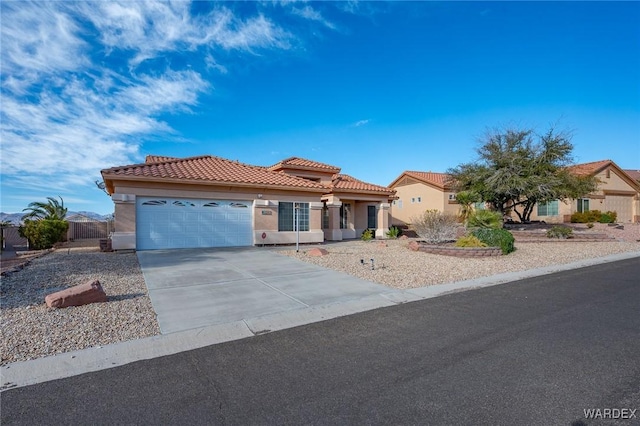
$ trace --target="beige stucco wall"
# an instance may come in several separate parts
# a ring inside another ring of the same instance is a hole
[[[457,205],[453,204],[448,204],[443,191],[437,188],[426,185],[426,184],[414,181],[414,183],[394,187],[398,199],[391,207],[391,220],[393,225],[401,225],[411,223],[411,218],[420,214],[427,210],[433,209],[441,211],[448,211],[457,212]],[[417,197],[421,197],[421,202],[417,202]],[[414,203],[410,202],[412,198],[416,199]],[[400,209],[400,201],[402,201],[402,206]]]

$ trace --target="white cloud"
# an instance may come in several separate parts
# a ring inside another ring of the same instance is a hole
[[[334,24],[324,18],[320,12],[308,5],[303,6],[305,7],[300,8],[296,7],[292,8],[293,13],[306,19],[315,21],[319,22],[323,24],[329,28],[334,29],[336,28]]]
[[[213,58],[216,51],[238,50],[253,53],[259,49],[288,49],[293,39],[292,35],[261,14],[241,19],[227,8],[212,3],[213,9],[197,15],[192,12],[192,4],[184,1],[110,1],[106,2],[2,2],[1,51],[2,68],[1,153],[3,186],[59,191],[79,186],[91,186],[102,168],[138,161],[140,143],[158,138],[180,140],[170,125],[159,118],[161,114],[190,113],[196,109],[201,95],[211,90],[212,84],[198,70],[216,70],[222,74],[229,70]],[[171,55],[182,55],[183,69],[165,59]],[[144,65],[146,60],[158,60],[150,72]]]
[[[360,127],[366,125],[370,122],[370,119],[366,119],[364,120],[360,120],[352,124],[352,127]]]

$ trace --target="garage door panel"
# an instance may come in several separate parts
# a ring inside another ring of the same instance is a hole
[[[617,221],[623,223],[632,222],[633,216],[633,196],[607,195],[605,199],[605,211],[615,211],[617,214]]]
[[[251,201],[211,200],[139,197],[137,201],[136,237],[138,249],[183,248],[212,247],[244,246],[253,245]]]

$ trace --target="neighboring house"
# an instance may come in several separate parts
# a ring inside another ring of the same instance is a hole
[[[594,193],[577,200],[567,200],[563,202],[556,200],[549,203],[536,205],[531,216],[531,220],[542,220],[549,223],[569,222],[572,214],[576,212],[582,212],[591,210],[612,211],[617,212],[617,222],[621,223],[640,222],[640,183],[627,172],[621,169],[611,160],[603,160],[594,162],[579,164],[571,167],[572,172],[578,175],[595,176],[599,181],[598,190]]]
[[[389,226],[389,208],[394,195],[393,189],[363,182],[346,175],[341,175],[338,167],[295,157],[289,158],[269,167],[254,166],[213,156],[182,158],[147,156],[145,163],[110,168],[101,171],[108,192],[115,204],[115,229],[112,235],[112,248],[117,249],[145,249],[244,246],[267,244],[291,244],[297,242],[310,243],[359,237],[366,228],[375,229],[376,237],[383,238]]]
[[[412,171],[405,171],[388,186],[396,191],[396,200],[393,201],[391,211],[391,220],[393,225],[403,225],[411,223],[411,219],[427,210],[432,209],[457,214],[459,207],[455,199],[455,193],[450,186],[446,184],[447,174],[443,173]]]
[[[593,210],[617,212],[617,221],[621,223],[640,222],[640,171],[622,170],[611,159],[572,166],[571,171],[576,174],[596,176],[600,183],[597,191],[578,200],[555,201],[545,204],[539,204],[535,206],[530,219],[554,223],[569,222],[572,213]],[[446,184],[447,174],[429,172],[405,171],[388,186],[395,190],[397,199],[393,201],[391,212],[392,224],[399,225],[411,223],[411,218],[429,209],[435,209],[446,212],[457,213],[459,207],[455,199],[455,193],[451,187]],[[483,204],[477,204],[475,208],[483,208]]]

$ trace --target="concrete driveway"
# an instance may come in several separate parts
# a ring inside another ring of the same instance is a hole
[[[137,252],[138,258],[158,321],[163,334],[220,324],[236,322],[278,313],[336,304],[372,296],[380,296],[396,292],[387,287],[353,277],[349,275],[306,263],[277,253],[270,249],[248,248],[158,250]]]

